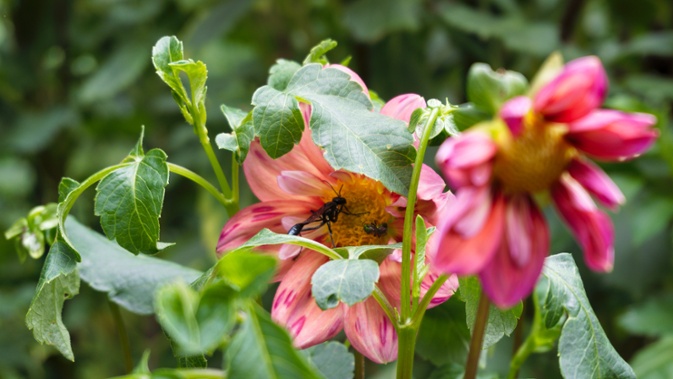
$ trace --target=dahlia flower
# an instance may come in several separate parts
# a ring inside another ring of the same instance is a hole
[[[347,200],[347,211],[340,214],[337,222],[331,222],[332,242],[326,224],[315,230],[304,231],[301,236],[335,247],[394,243],[401,240],[406,199],[388,190],[379,182],[360,174],[333,169],[325,159],[320,148],[313,142],[308,124],[311,108],[302,104],[305,128],[301,141],[291,152],[277,159],[270,159],[257,140],[253,142],[243,168],[248,184],[260,202],[243,209],[228,221],[222,230],[217,249],[220,254],[237,247],[264,228],[280,233],[287,233],[292,226],[309,218],[313,212],[338,195]],[[279,255],[281,268],[275,279],[281,281],[274,298],[271,314],[275,321],[287,327],[297,347],[304,348],[326,341],[344,330],[353,347],[374,362],[381,363],[392,361],[397,358],[397,336],[393,322],[389,320],[379,304],[372,298],[350,306],[343,304],[325,311],[319,308],[311,294],[311,278],[314,272],[329,259],[324,255],[295,245],[267,246],[267,252]],[[423,216],[429,226],[434,220],[434,213],[444,208],[453,195],[444,191],[445,184],[441,177],[429,168],[423,167],[416,211]],[[399,307],[401,266],[397,255],[393,254],[384,260],[380,267],[379,287],[393,306]],[[381,109],[381,113],[409,122],[411,111],[426,104],[421,96],[409,94],[395,97]],[[432,306],[447,300],[457,288],[457,280],[454,276],[443,285],[432,300]],[[357,74],[342,66],[333,66],[347,73],[367,91],[366,87]],[[388,225],[381,233],[367,233],[364,225]],[[430,273],[421,286],[422,295],[438,275]]]
[[[509,307],[530,294],[540,274],[549,249],[549,230],[534,195],[550,194],[556,209],[583,249],[586,263],[593,271],[611,271],[614,259],[614,232],[610,218],[596,206],[591,196],[606,207],[615,210],[625,199],[618,188],[602,170],[590,161],[589,157],[607,161],[620,161],[633,158],[651,146],[658,133],[651,128],[656,121],[652,115],[599,109],[607,91],[607,78],[599,58],[590,56],[568,62],[559,73],[530,97],[517,97],[505,102],[494,120],[474,126],[459,136],[447,140],[438,151],[436,160],[445,178],[456,191],[456,198],[439,223],[436,238],[440,239],[434,250],[427,252],[435,270],[463,275],[478,275],[487,296],[499,307]]]

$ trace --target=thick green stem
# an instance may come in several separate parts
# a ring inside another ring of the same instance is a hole
[[[239,204],[240,197],[239,180],[239,174],[240,166],[232,154],[232,166],[231,170],[232,182],[232,194],[231,201],[236,204]]]
[[[488,318],[490,306],[490,302],[483,290],[481,293],[474,325],[472,332],[472,337],[466,366],[464,379],[475,379],[478,369],[478,364],[483,344],[483,340]]]
[[[365,379],[365,358],[361,353],[354,349],[355,365],[354,379]]]
[[[237,210],[235,206],[235,202],[229,199],[226,199],[224,195],[220,192],[208,181],[199,175],[192,171],[188,169],[178,165],[172,163],[168,163],[169,170],[174,173],[182,176],[186,178],[191,180],[202,187],[208,192],[216,198],[227,210],[230,216]]]
[[[532,337],[533,333],[531,333],[524,342],[519,348],[510,363],[510,367],[508,375],[508,379],[513,379],[517,377],[519,371],[521,366],[528,356],[534,352],[536,345]]]
[[[130,344],[124,322],[122,318],[120,310],[117,304],[111,301],[108,301],[115,325],[116,325],[117,331],[119,337],[120,345],[124,359],[125,370],[127,373],[131,373],[133,369],[133,360],[132,358]]]

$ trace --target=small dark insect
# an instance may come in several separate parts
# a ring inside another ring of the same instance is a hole
[[[338,193],[333,187],[332,189],[337,196],[330,201],[325,203],[322,207],[315,211],[312,211],[312,215],[305,220],[292,226],[288,232],[289,235],[300,235],[302,231],[309,231],[318,229],[324,225],[327,225],[333,248],[334,246],[334,240],[332,234],[331,223],[337,221],[340,213],[343,213],[349,215],[359,215],[364,213],[353,214],[349,211],[346,205],[346,199],[340,195],[341,187]],[[319,223],[317,226],[306,227],[308,224]]]
[[[374,222],[370,224],[364,224],[362,229],[366,232],[365,233],[380,237],[387,233],[387,223],[378,224]]]

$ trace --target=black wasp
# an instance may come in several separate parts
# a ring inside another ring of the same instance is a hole
[[[387,233],[387,223],[378,224],[374,222],[370,224],[364,224],[362,229],[366,232],[365,233],[380,237]]]
[[[288,232],[289,235],[300,235],[302,231],[307,231],[316,230],[325,225],[327,225],[333,248],[334,246],[334,241],[331,227],[331,223],[336,222],[340,213],[343,213],[349,215],[360,215],[365,213],[354,214],[349,211],[346,205],[347,202],[345,198],[340,195],[341,187],[338,193],[332,186],[332,189],[337,196],[333,197],[331,201],[325,203],[322,207],[315,211],[312,211],[312,215],[304,221],[293,225]],[[314,223],[320,223],[316,226],[306,227],[308,224],[312,224]]]

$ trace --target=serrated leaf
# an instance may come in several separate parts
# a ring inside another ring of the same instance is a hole
[[[274,274],[277,261],[273,256],[240,252],[227,253],[217,264],[217,272],[224,280],[239,292],[241,297],[251,298],[262,294],[267,287]]]
[[[517,305],[507,310],[502,310],[490,304],[488,319],[482,348],[486,349],[492,346],[505,336],[509,336],[515,329],[523,309],[523,305],[520,301]],[[472,332],[476,318],[479,301],[482,291],[477,277],[465,277],[460,279],[460,284],[458,292],[461,299],[465,301],[467,326]]]
[[[155,300],[155,309],[159,323],[177,346],[177,353],[183,356],[192,356],[211,352],[223,342],[233,327],[235,319],[235,307],[233,303],[233,290],[223,282],[218,282],[207,286],[200,292],[196,292],[183,282],[176,282],[162,287],[157,293]]]
[[[492,115],[496,114],[504,102],[516,96],[524,95],[528,89],[528,83],[525,77],[518,72],[501,70],[493,71],[489,65],[482,63],[476,63],[471,66],[467,80],[467,96],[468,100],[481,110]]]
[[[570,254],[562,253],[546,258],[542,276],[537,286],[547,291],[534,291],[540,304],[560,303],[567,313],[567,319],[563,326],[559,343],[560,368],[564,377],[569,378],[591,377],[608,378],[635,378],[635,374],[631,368],[619,355],[611,345],[589,303],[577,267]]]
[[[193,126],[205,126],[207,119],[207,114],[205,108],[205,100],[207,88],[205,84],[207,79],[207,70],[206,66],[203,62],[199,61],[194,62],[192,59],[168,63],[170,67],[183,72],[186,74],[189,84],[191,98],[190,102],[191,108],[190,116],[199,118],[193,121]]]
[[[330,257],[335,257],[336,253],[324,245],[312,240],[299,236],[275,233],[266,228],[263,229],[250,239],[231,252],[244,251],[249,251],[258,246],[282,244],[293,244],[299,246],[305,247]]]
[[[272,321],[267,312],[252,303],[244,315],[243,322],[226,351],[225,359],[227,363],[228,373],[228,379],[244,379],[253,378],[260,379],[297,378],[316,379],[321,378],[320,374],[309,364],[305,357],[293,348],[291,339],[287,331]]]
[[[166,162],[166,155],[161,149],[153,149],[143,156],[141,146],[142,134],[136,147],[126,159],[132,163],[112,172],[103,178],[96,188],[97,194],[95,198],[95,214],[101,217],[101,225],[108,238],[117,242],[121,246],[135,254],[141,253],[152,254],[159,250],[159,219],[163,203],[165,187],[168,183],[168,166]]]
[[[79,278],[77,270],[77,260],[76,253],[63,241],[58,240],[51,247],[46,258],[33,300],[26,315],[26,324],[29,330],[33,330],[33,336],[39,343],[52,345],[67,359],[74,361],[74,356],[70,343],[70,336],[62,321],[61,313],[64,301],[77,295],[79,290]]]
[[[347,347],[341,343],[334,341],[330,341],[309,348],[301,352],[308,358],[310,363],[314,365],[326,379],[346,379],[354,377],[355,361],[353,354],[349,352]]]
[[[81,278],[95,290],[107,293],[110,300],[130,311],[137,314],[148,315],[153,313],[154,296],[157,289],[163,285],[178,280],[189,282],[196,280],[202,273],[197,270],[168,261],[143,255],[135,256],[109,240],[102,235],[86,227],[71,217],[66,222],[67,233],[71,236],[74,246],[81,254],[82,260],[78,268]]]
[[[330,51],[334,49],[338,44],[335,40],[327,39],[322,41],[317,45],[313,47],[307,57],[303,60],[303,65],[305,65],[313,63],[317,63],[321,65],[325,65],[330,62],[325,58],[325,54]]]
[[[181,41],[174,36],[169,37],[165,36],[158,40],[152,50],[152,61],[158,75],[171,89],[177,99],[179,105],[187,102],[186,93],[180,77],[170,65],[170,63],[183,60],[183,46]]]
[[[334,260],[323,264],[313,275],[311,280],[313,296],[318,306],[324,310],[336,307],[341,302],[351,305],[365,300],[371,295],[379,278],[379,266],[375,261],[369,260]]]
[[[299,63],[292,61],[282,59],[278,59],[274,65],[270,68],[269,75],[267,82],[268,85],[279,91],[283,91],[289,83],[292,77],[301,67]]]
[[[218,134],[215,140],[218,148],[235,152],[235,157],[238,163],[242,164],[246,157],[251,143],[254,137],[254,127],[252,119],[252,112],[247,113],[241,110],[227,106],[223,104],[221,110],[225,116],[232,130],[230,134],[224,133]]]
[[[670,378],[673,374],[673,336],[669,335],[647,346],[639,351],[633,358],[631,362],[634,371],[637,378],[642,379],[657,379]]]
[[[271,157],[276,158],[290,151],[295,143],[300,140],[304,125],[297,99],[311,104],[312,112],[309,124],[315,143],[324,150],[325,158],[335,170],[343,169],[368,176],[383,183],[388,189],[403,194],[407,194],[411,171],[411,164],[415,156],[412,136],[406,129],[405,122],[371,111],[372,104],[360,85],[350,80],[348,75],[336,69],[330,68],[323,69],[320,65],[310,64],[297,71],[285,91],[278,91],[269,86],[258,89],[253,96],[254,109],[253,118],[256,132],[263,147]]]
[[[63,177],[59,183],[58,188],[58,195],[59,193],[58,201],[59,203],[64,201],[68,194],[80,186],[79,182],[73,179],[67,177]]]

